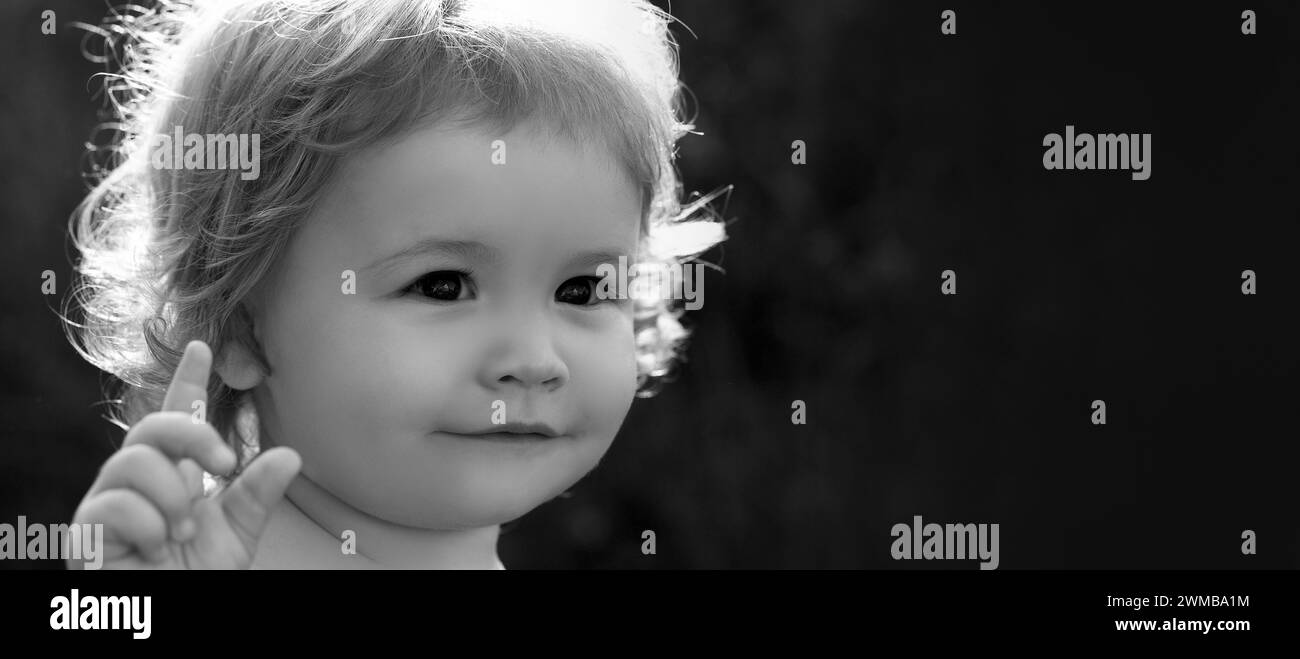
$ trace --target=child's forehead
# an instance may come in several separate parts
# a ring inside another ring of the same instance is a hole
[[[420,196],[435,189],[444,193],[486,191],[508,194],[513,190],[530,187],[568,186],[587,180],[586,186],[596,201],[605,201],[607,197],[639,196],[639,186],[611,149],[599,140],[581,140],[557,135],[533,123],[522,123],[509,129],[499,130],[483,126],[435,125],[414,130],[346,157],[343,166],[343,179],[353,192],[372,201],[395,196]]]
[[[562,117],[552,117],[539,109],[520,118],[512,119],[496,116],[490,112],[466,108],[458,111],[445,111],[410,128],[389,136],[355,153],[352,158],[357,160],[395,157],[401,155],[412,157],[434,146],[451,157],[484,152],[498,140],[522,146],[538,153],[555,156],[578,153],[588,158],[615,160],[607,135],[594,127],[582,132]]]
[[[614,248],[629,254],[638,244],[641,209],[639,191],[610,153],[598,146],[550,136],[527,126],[500,133],[481,128],[449,128],[440,126],[420,130],[348,158],[325,200],[323,217],[350,241],[375,250],[389,249],[433,237],[540,249],[555,242]]]

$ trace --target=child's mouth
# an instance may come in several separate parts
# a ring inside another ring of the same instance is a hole
[[[528,423],[513,422],[501,424],[494,424],[480,429],[461,432],[443,431],[447,434],[458,438],[509,442],[522,442],[541,441],[563,437],[561,433],[549,425],[541,423]]]
[[[543,441],[554,438],[543,435],[534,433],[487,433],[483,434],[458,435],[460,437],[470,439],[509,442],[520,442]]]

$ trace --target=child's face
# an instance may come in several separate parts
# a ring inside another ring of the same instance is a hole
[[[625,255],[634,261],[641,212],[637,189],[605,148],[543,138],[526,124],[506,135],[433,127],[349,158],[316,211],[298,231],[260,300],[256,332],[273,371],[254,392],[262,427],[276,445],[293,446],[304,458],[303,474],[354,507],[383,519],[422,528],[466,528],[508,522],[563,492],[595,466],[611,444],[634,398],[636,375],[632,311],[627,301],[593,301],[596,266]],[[466,436],[495,429],[495,420],[550,425],[560,437],[506,442]],[[355,274],[355,294],[347,294],[347,270]],[[413,248],[420,251],[392,261],[387,258]]]

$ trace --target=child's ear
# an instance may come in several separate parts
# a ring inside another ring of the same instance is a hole
[[[221,353],[216,360],[214,368],[226,386],[232,389],[242,391],[251,389],[260,384],[263,374],[259,365],[251,353],[241,342],[233,341],[223,345]]]
[[[219,354],[214,360],[214,369],[228,388],[241,391],[248,390],[260,384],[265,375],[261,361],[250,345],[260,345],[251,314],[242,303],[237,310],[229,328],[228,340],[224,341]]]

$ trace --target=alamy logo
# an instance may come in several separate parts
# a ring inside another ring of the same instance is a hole
[[[995,570],[999,564],[999,524],[950,524],[942,525],[935,523],[923,524],[922,516],[915,515],[911,527],[905,523],[894,524],[890,535],[895,538],[891,548],[891,555],[896,560],[924,559],[929,560],[947,560],[980,559],[980,570]]]
[[[53,611],[50,617],[50,629],[57,630],[132,630],[134,639],[148,639],[151,634],[151,596],[81,596],[78,589],[72,589],[69,596],[56,596],[51,599],[50,606]]]
[[[1134,170],[1130,177],[1134,180],[1148,180],[1152,172],[1151,133],[1133,134],[1099,134],[1095,136],[1087,133],[1075,134],[1073,125],[1067,125],[1064,138],[1058,133],[1048,133],[1043,140],[1043,146],[1047,148],[1043,156],[1043,167],[1048,170]]]
[[[0,524],[0,559],[35,560],[47,560],[52,559],[85,561],[84,569],[96,570],[102,566],[103,552],[103,524],[57,524],[48,526],[40,523],[28,524],[25,516],[18,516],[17,525]]]
[[[601,278],[596,284],[595,296],[600,300],[633,298],[639,300],[672,299],[685,300],[685,309],[691,311],[700,310],[704,301],[703,281],[704,277],[704,264],[682,264],[678,262],[628,264],[627,256],[620,256],[617,267],[611,263],[601,263],[595,273]]]
[[[241,180],[254,180],[260,176],[260,135],[256,133],[250,134],[212,134],[184,133],[183,128],[177,125],[173,136],[162,132],[155,138],[150,162],[155,169],[239,169]]]

